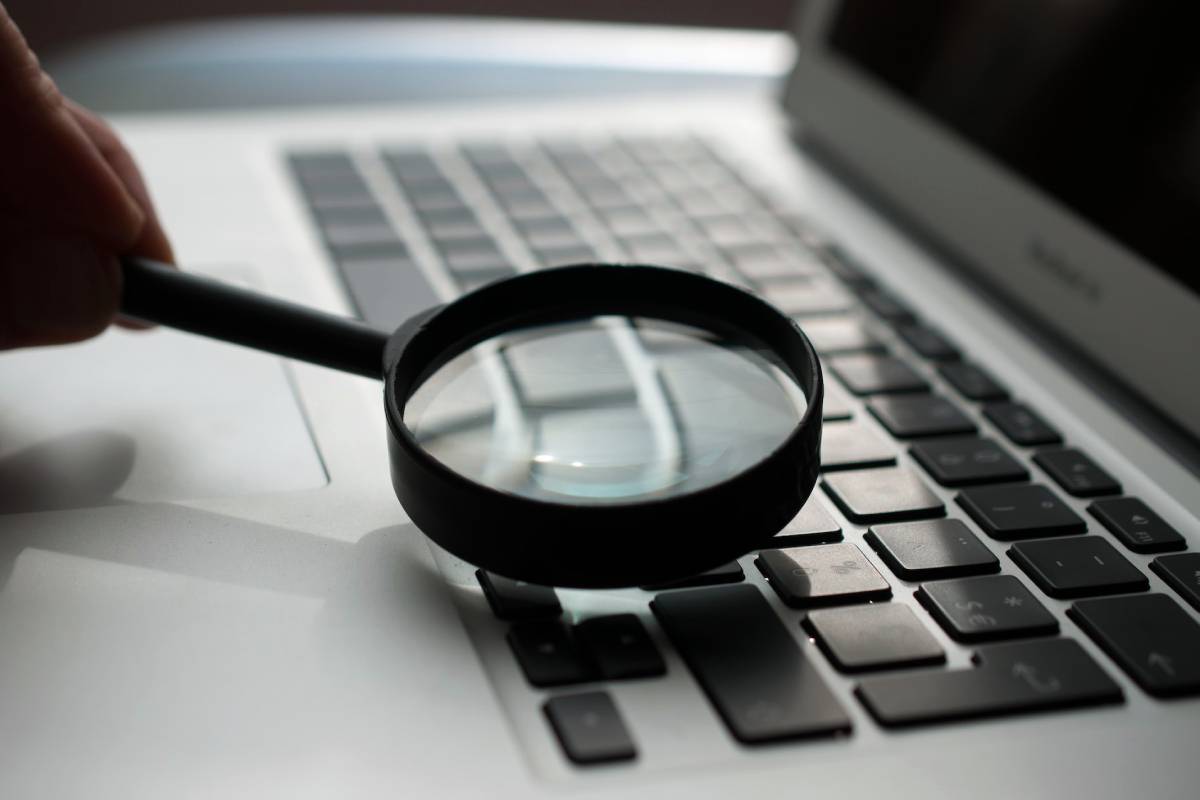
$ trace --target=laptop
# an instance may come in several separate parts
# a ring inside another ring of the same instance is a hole
[[[827,385],[820,488],[768,547],[674,585],[599,592],[532,586],[485,573],[430,545],[397,505],[389,481],[379,383],[161,329],[2,356],[0,692],[4,797],[730,797],[1195,797],[1200,790],[1195,738],[1200,730],[1200,370],[1200,277],[1189,259],[1187,216],[1197,210],[1193,151],[1195,65],[1181,13],[1169,4],[895,3],[817,0],[797,12],[798,61],[778,100],[728,93],[451,107],[220,114],[116,120],[144,167],[182,262],[190,269],[389,328],[414,312],[510,274],[583,261],[642,261],[702,272],[752,289],[798,320],[821,354]]]

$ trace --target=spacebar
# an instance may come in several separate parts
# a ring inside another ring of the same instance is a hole
[[[850,731],[852,723],[843,708],[756,588],[746,585],[661,593],[654,600],[651,606],[659,622],[732,734],[745,744]]]

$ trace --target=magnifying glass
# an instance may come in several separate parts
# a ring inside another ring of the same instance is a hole
[[[763,546],[799,512],[818,479],[823,389],[820,365],[813,347],[793,320],[744,289],[702,275],[654,266],[584,264],[521,274],[482,287],[450,303],[419,313],[390,335],[360,323],[138,259],[124,261],[123,314],[384,381],[384,404],[393,487],[401,505],[420,530],[445,549],[477,567],[529,583],[580,588],[611,588],[665,583],[698,574]]]

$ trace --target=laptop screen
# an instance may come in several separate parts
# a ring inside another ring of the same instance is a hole
[[[1196,58],[1197,7],[1186,0],[1127,2],[1114,0],[848,0],[840,4],[830,31],[830,44],[843,58],[1069,208],[1196,293],[1200,293],[1195,231],[1200,221],[1200,58]]]

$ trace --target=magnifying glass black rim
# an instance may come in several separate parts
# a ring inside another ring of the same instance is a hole
[[[764,545],[797,514],[815,487],[819,469],[823,383],[818,355],[796,322],[750,292],[702,275],[654,266],[583,264],[523,274],[481,287],[453,302],[416,316],[393,333],[385,351],[385,408],[393,487],[401,504],[417,527],[449,552],[484,570],[531,583],[578,588],[609,588],[662,584],[712,569]],[[807,408],[799,422],[777,448],[751,467],[718,483],[683,494],[628,503],[596,505],[551,502],[497,490],[455,472],[423,449],[403,420],[404,406],[419,386],[444,363],[482,341],[523,327],[607,315],[650,318],[690,325],[734,337],[746,338],[775,354],[806,394]]]

